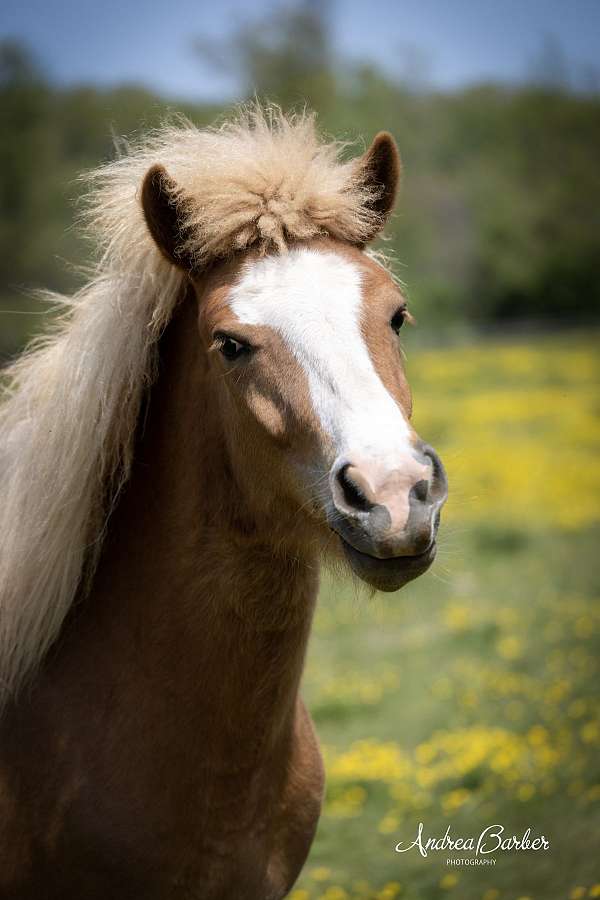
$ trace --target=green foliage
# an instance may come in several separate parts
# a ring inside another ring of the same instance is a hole
[[[488,84],[447,94],[419,89],[405,79],[401,83],[376,66],[336,58],[326,6],[307,0],[264,19],[241,23],[222,45],[197,42],[198,54],[207,62],[237,76],[244,97],[263,96],[288,107],[305,103],[317,110],[326,133],[369,141],[381,127],[395,133],[404,162],[403,191],[386,246],[396,258],[418,318],[426,321],[429,332],[467,321],[472,327],[515,320],[587,320],[597,315],[600,292],[599,228],[600,178],[595,149],[600,145],[600,100],[597,94],[569,93],[555,70],[552,78],[538,75],[533,85],[510,89]],[[82,187],[77,174],[114,155],[114,136],[132,136],[158,123],[171,109],[165,100],[137,87],[60,89],[48,82],[24,47],[6,42],[0,45],[0,354],[12,353],[44,318],[2,314],[1,309],[39,310],[34,301],[22,299],[26,289],[43,287],[70,292],[80,280],[74,267],[84,262],[90,251],[72,225]],[[177,104],[194,122],[207,123],[223,110],[214,107]]]

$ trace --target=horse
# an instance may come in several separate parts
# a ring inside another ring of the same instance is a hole
[[[431,567],[447,485],[442,462],[411,426],[411,399],[397,334],[410,315],[404,295],[385,260],[367,248],[391,215],[401,171],[394,138],[382,131],[363,154],[349,158],[345,144],[321,138],[313,116],[254,107],[204,130],[183,119],[165,124],[92,173],[83,222],[97,249],[88,283],[71,298],[53,298],[67,307],[49,332],[9,368],[0,415],[0,848],[0,897],[15,900],[167,900],[280,900],[290,891],[307,857],[320,813],[325,779],[317,739],[299,689],[318,588],[320,560],[338,562],[373,590],[395,591]]]

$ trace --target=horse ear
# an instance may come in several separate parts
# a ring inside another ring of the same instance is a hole
[[[364,174],[366,185],[374,190],[375,197],[370,207],[378,214],[378,221],[367,241],[372,240],[384,227],[394,207],[401,171],[401,163],[399,153],[393,137],[387,132],[378,132],[366,153],[359,159],[359,165]]]
[[[191,271],[195,264],[184,248],[185,232],[182,223],[181,202],[177,197],[177,186],[162,165],[156,164],[149,169],[144,179],[141,194],[142,206],[147,226],[157,246],[167,260],[180,268]]]

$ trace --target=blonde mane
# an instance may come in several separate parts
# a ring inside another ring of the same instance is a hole
[[[188,250],[199,266],[249,247],[285,252],[288,243],[325,233],[354,243],[366,240],[377,217],[372,208],[373,194],[357,161],[341,161],[343,145],[319,140],[311,114],[285,118],[278,110],[253,108],[219,127],[201,130],[185,121],[159,129],[120,158],[91,173],[87,225],[100,250],[89,283],[71,298],[50,296],[66,310],[53,333],[40,340],[9,369],[0,414],[0,705],[16,692],[56,638],[84,578],[92,575],[110,510],[129,475],[135,430],[143,394],[154,378],[157,344],[188,278],[163,259],[149,235],[138,196],[145,173],[155,163],[164,165],[183,199]]]

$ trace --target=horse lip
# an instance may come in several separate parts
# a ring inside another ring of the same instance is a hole
[[[424,551],[418,554],[406,555],[401,555],[389,557],[377,557],[359,550],[346,540],[336,531],[341,541],[345,551],[375,566],[380,566],[384,567],[389,563],[391,568],[397,569],[404,564],[408,567],[412,567],[428,560],[432,553],[436,548],[436,542],[435,537]]]
[[[349,543],[338,533],[346,557],[354,574],[374,588],[381,591],[388,592],[397,591],[409,582],[417,578],[428,570],[435,558],[437,546],[435,538],[426,550],[420,554],[411,556],[400,556],[381,559],[359,551]]]

